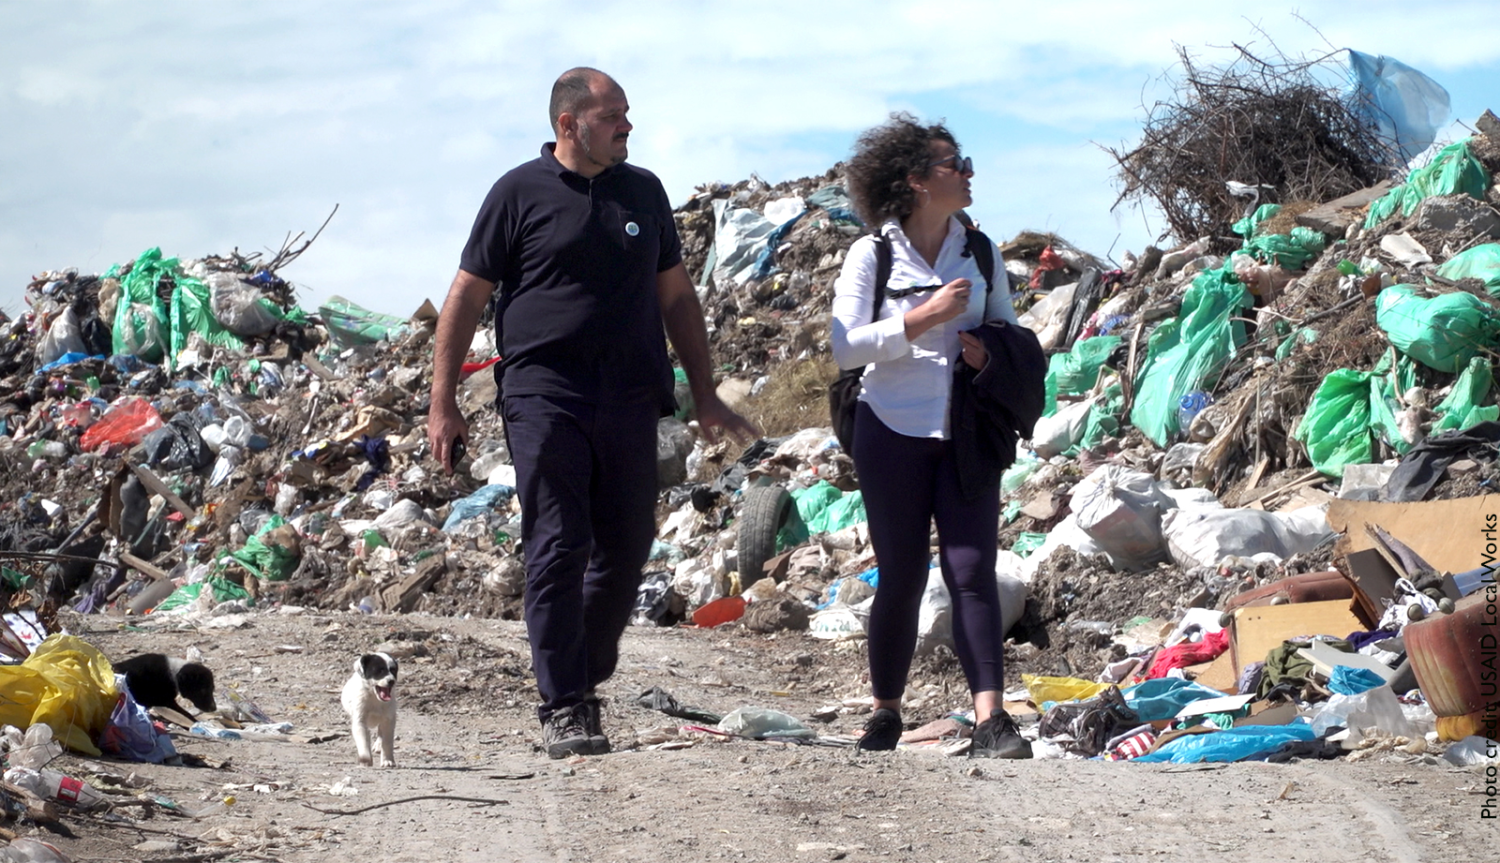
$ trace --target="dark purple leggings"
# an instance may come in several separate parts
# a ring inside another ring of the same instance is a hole
[[[969,503],[961,495],[951,441],[906,436],[890,430],[863,401],[856,408],[854,458],[869,522],[871,541],[878,560],[879,580],[868,624],[868,644],[872,690],[876,699],[898,699],[903,694],[917,639],[919,614],[930,563],[929,530],[934,519],[938,530],[940,567],[953,602],[953,633],[957,654],[972,693],[1003,690],[1003,643],[999,595],[995,572],[999,511],[999,486]]]

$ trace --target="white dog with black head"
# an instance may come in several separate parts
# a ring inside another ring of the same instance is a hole
[[[396,701],[394,691],[398,667],[397,659],[385,653],[369,653],[361,656],[354,662],[354,672],[343,688],[341,702],[351,721],[351,733],[354,739],[359,765],[371,767],[373,747],[371,734],[378,738],[381,754],[380,767],[394,767],[394,738],[396,718]]]

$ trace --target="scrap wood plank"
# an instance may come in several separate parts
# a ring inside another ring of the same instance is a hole
[[[1275,489],[1269,490],[1241,504],[1243,506],[1259,501],[1264,501],[1285,492],[1290,492],[1302,487],[1315,484],[1326,479],[1320,471],[1314,470],[1289,483]]]
[[[145,574],[158,581],[168,578],[169,573],[157,566],[126,551],[121,551],[118,556],[122,563]]]
[[[150,491],[161,496],[170,505],[187,518],[191,519],[197,516],[197,510],[190,506],[177,495],[158,477],[149,468],[131,463],[127,463],[130,469]]]

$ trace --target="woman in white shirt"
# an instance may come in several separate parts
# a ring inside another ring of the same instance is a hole
[[[909,115],[901,114],[861,135],[846,171],[850,195],[866,224],[877,225],[891,252],[890,276],[878,314],[874,314],[877,244],[873,236],[863,237],[850,249],[834,287],[832,350],[841,369],[865,368],[855,419],[853,452],[879,566],[879,580],[867,630],[874,709],[858,745],[864,750],[895,749],[903,728],[900,706],[918,634],[918,616],[929,569],[929,534],[935,519],[939,538],[939,564],[953,602],[954,645],[973,696],[976,718],[972,755],[1028,759],[1031,749],[1001,705],[1003,686],[1003,639],[995,566],[999,517],[999,483],[973,503],[962,499],[948,420],[954,368],[959,361],[981,370],[988,359],[983,343],[967,331],[993,319],[1016,323],[1000,253],[993,249],[995,285],[988,286],[966,244],[969,229],[956,216],[971,203],[972,160],[961,155],[955,137],[942,125],[923,126]]]

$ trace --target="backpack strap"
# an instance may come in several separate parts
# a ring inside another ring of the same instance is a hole
[[[976,228],[968,227],[966,231],[966,253],[974,258],[986,283],[986,301],[991,293],[994,285],[995,261],[993,252],[994,248],[992,241],[983,232]]]
[[[880,311],[891,274],[893,265],[893,253],[890,243],[882,233],[877,232],[874,236],[874,241],[876,249],[876,267],[872,316],[872,322],[879,319]]]

